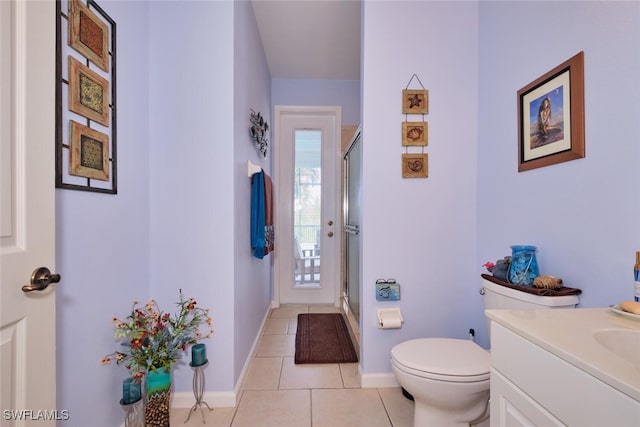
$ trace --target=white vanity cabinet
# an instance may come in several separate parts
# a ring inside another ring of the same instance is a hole
[[[507,323],[500,324],[490,315],[491,320],[491,378],[490,423],[492,427],[528,426],[533,427],[558,426],[601,427],[640,427],[640,402],[633,397],[620,391],[598,378],[537,344],[519,329],[512,330]],[[568,342],[579,337],[573,337],[570,329],[564,333],[555,329],[554,334],[561,336]],[[640,371],[632,370],[632,374],[640,376]],[[561,347],[558,353],[563,356]]]

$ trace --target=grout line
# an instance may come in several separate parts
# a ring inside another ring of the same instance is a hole
[[[239,409],[243,399],[244,399],[245,390],[241,390],[240,393],[240,397],[237,404],[234,409],[233,414],[230,421],[229,426],[229,427],[233,427],[234,422],[238,413],[238,409]]]
[[[313,427],[313,389],[309,389],[309,419],[310,427]]]
[[[281,357],[280,365],[280,369],[278,379],[278,383],[276,389],[276,390],[280,390],[282,379],[284,367],[284,357]]]
[[[391,427],[393,427],[393,423],[391,419],[391,416],[388,409],[382,396],[380,393],[380,389],[376,387],[376,391],[379,398],[382,404],[383,409],[384,409],[387,416],[387,418]]]

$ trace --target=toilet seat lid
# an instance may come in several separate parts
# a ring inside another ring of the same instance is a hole
[[[444,338],[425,338],[406,341],[393,347],[391,351],[392,358],[398,363],[415,371],[434,374],[439,377],[444,376],[459,377],[459,379],[477,380],[488,378],[490,370],[490,360],[489,353],[471,340]]]

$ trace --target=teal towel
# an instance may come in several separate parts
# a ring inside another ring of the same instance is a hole
[[[266,239],[265,220],[265,199],[264,174],[262,171],[253,175],[252,180],[251,209],[251,220],[250,224],[251,230],[251,247],[253,251],[253,256],[259,259],[263,258],[265,254]]]

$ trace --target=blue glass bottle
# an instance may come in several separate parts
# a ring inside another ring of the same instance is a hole
[[[512,254],[508,277],[510,283],[525,286],[531,287],[535,278],[539,276],[539,271],[536,256],[536,246],[520,245],[511,246]]]

